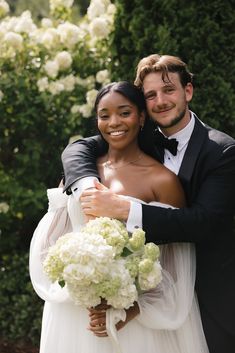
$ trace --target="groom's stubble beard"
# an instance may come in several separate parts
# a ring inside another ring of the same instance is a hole
[[[170,128],[176,126],[184,117],[186,113],[186,108],[177,115],[179,116],[177,116],[171,120],[168,124],[162,124],[160,123],[156,120],[155,119],[151,118],[155,123],[157,126],[163,129]]]

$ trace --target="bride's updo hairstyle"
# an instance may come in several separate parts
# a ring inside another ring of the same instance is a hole
[[[130,101],[133,104],[137,107],[139,113],[144,112],[142,111],[146,112],[146,105],[144,96],[142,91],[137,87],[133,84],[127,81],[122,81],[118,82],[115,82],[108,84],[102,88],[100,90],[97,95],[94,107],[96,114],[97,112],[98,105],[103,96],[104,97],[107,94],[111,92],[115,92],[120,94]]]

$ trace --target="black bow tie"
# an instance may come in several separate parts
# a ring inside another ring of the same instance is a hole
[[[178,142],[175,138],[171,139],[166,138],[158,129],[155,129],[154,132],[154,136],[155,144],[169,150],[175,157],[177,153],[177,151]]]

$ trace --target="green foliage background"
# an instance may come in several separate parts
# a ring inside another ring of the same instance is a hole
[[[87,135],[91,134],[93,123],[88,118],[83,126],[78,126],[66,117],[69,94],[65,92],[62,105],[56,96],[47,97],[39,96],[32,75],[32,71],[17,76],[16,67],[7,69],[8,77],[1,89],[8,93],[11,98],[6,110],[0,103],[0,127],[1,131],[0,152],[0,194],[2,199],[11,205],[9,212],[0,214],[1,275],[0,290],[1,307],[0,312],[0,330],[4,338],[15,340],[26,338],[38,344],[39,338],[42,302],[38,299],[30,284],[28,273],[28,253],[30,240],[34,229],[39,220],[45,212],[47,206],[46,189],[57,185],[61,177],[61,167],[60,154],[68,142],[70,136],[77,133]],[[235,137],[235,62],[234,58],[235,46],[235,0],[208,0],[200,2],[196,0],[144,0],[117,0],[116,4],[118,9],[110,48],[112,59],[110,63],[113,80],[126,79],[133,81],[137,64],[141,58],[153,53],[168,54],[180,56],[189,66],[194,75],[195,92],[191,108],[203,121]],[[95,71],[94,62],[87,62],[85,55],[82,62],[78,61],[76,70]]]
[[[116,19],[113,43],[113,68],[114,78],[133,79],[138,61],[145,56],[154,53],[167,54],[179,56],[188,64],[190,69],[194,74],[195,91],[191,108],[205,122],[235,137],[235,112],[233,108],[235,104],[235,62],[234,58],[235,46],[235,0],[209,0],[201,1],[193,0],[189,1],[185,0],[148,0],[144,1],[140,0],[129,1],[118,0],[118,14]]]

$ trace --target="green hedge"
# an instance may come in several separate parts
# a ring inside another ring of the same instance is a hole
[[[43,302],[37,296],[32,287],[29,276],[28,267],[28,254],[22,253],[18,253],[13,255],[3,255],[1,258],[1,270],[0,293],[0,300],[1,304],[0,315],[0,328],[1,336],[13,341],[16,341],[23,338],[32,342],[36,345],[39,345],[39,340],[41,327],[42,305]]]
[[[189,1],[183,0],[136,0],[130,1],[118,0],[118,14],[116,19],[113,43],[113,66],[114,78],[120,78],[133,80],[137,63],[143,57],[153,53],[168,54],[180,56],[188,65],[195,76],[195,93],[191,107],[203,121],[235,137],[235,63],[234,59],[235,45],[235,32],[231,29],[235,28],[235,9],[233,0],[209,0],[201,1],[193,0]]]

